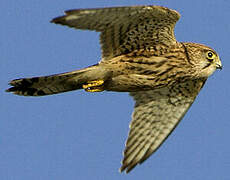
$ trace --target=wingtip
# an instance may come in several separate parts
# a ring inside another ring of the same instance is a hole
[[[57,18],[52,18],[54,19],[50,20],[50,23],[55,23],[55,19]]]
[[[63,25],[65,21],[64,21],[67,15],[69,15],[73,12],[75,12],[79,10],[77,9],[78,10],[72,9],[64,11],[64,15],[56,17],[51,20],[50,19],[50,23],[61,24]]]
[[[123,173],[124,169],[123,166],[119,168],[119,172],[122,173]]]
[[[58,17],[54,18],[49,22],[53,23],[58,24],[63,24],[63,21],[65,16],[60,16]]]
[[[132,167],[126,166],[122,166],[119,170],[120,174],[121,173],[125,172],[125,174],[131,173],[129,172],[133,170],[133,168],[137,165],[133,166],[130,166]]]
[[[132,165],[126,164],[128,165],[123,164],[122,165],[119,170],[120,174],[121,173],[125,172],[127,174],[135,168],[137,164],[130,164]]]

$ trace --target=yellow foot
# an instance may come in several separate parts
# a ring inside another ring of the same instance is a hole
[[[85,91],[90,92],[100,92],[104,90],[103,86],[104,82],[104,80],[96,80],[92,81],[88,81],[87,84],[85,84],[82,86]]]

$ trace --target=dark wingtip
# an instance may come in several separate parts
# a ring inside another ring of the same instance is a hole
[[[65,20],[64,16],[60,17],[55,18],[49,22],[56,24],[62,25],[66,25],[66,20]]]
[[[120,173],[123,173],[124,169],[121,167],[119,170]]]
[[[61,17],[58,17],[54,18],[49,22],[57,24],[59,22],[59,18]]]
[[[49,22],[57,24],[66,25],[65,22],[66,24],[66,18],[69,14],[70,15],[74,13],[78,13],[77,12],[81,11],[81,9],[72,9],[64,11],[65,15],[59,16],[55,18],[54,18]]]
[[[122,165],[119,170],[121,174],[124,170],[126,174],[127,174],[135,168],[139,163],[135,162],[137,163],[133,162],[135,163],[132,162],[127,164],[123,159]]]
[[[122,165],[122,166],[119,170],[120,173],[123,173],[125,170],[126,175],[127,174],[136,166],[129,168],[128,166],[124,165]]]
[[[60,24],[64,25],[65,21],[65,17],[67,16],[63,15],[65,16],[61,16],[54,18],[50,21],[51,23]]]

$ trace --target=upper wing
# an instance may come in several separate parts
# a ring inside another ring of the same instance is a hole
[[[126,53],[130,52],[137,49],[150,49],[154,45],[161,43],[169,46],[176,42],[174,35],[174,27],[176,23],[180,18],[180,14],[174,10],[169,9],[164,7],[156,6],[132,6],[130,7],[115,7],[109,8],[87,9],[81,9],[65,11],[66,15],[56,18],[51,21],[55,23],[65,25],[79,29],[83,29],[94,30],[101,32],[100,39],[101,44],[102,48],[102,58],[105,60]]]
[[[124,157],[120,171],[124,171],[128,172],[133,169],[136,165],[141,163],[149,157],[152,153],[156,151],[159,147],[170,134],[185,114],[195,99],[196,96],[204,84],[205,80],[196,80],[183,83],[181,83],[173,87],[168,87],[156,90],[137,92],[132,92],[131,94],[136,102],[134,111],[132,117],[133,119],[130,125],[130,130],[124,153]]]

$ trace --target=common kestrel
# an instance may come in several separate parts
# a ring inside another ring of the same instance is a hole
[[[83,29],[94,30],[101,33],[100,40],[102,51],[102,59],[98,64],[76,71],[48,76],[18,79],[9,82],[13,86],[6,91],[20,95],[29,96],[41,96],[55,94],[68,91],[82,89],[88,92],[112,91],[123,92],[129,92],[136,102],[130,126],[130,130],[124,152],[124,157],[120,171],[124,171],[128,172],[136,166],[146,160],[152,153],[156,151],[177,125],[183,117],[193,102],[209,76],[217,69],[221,69],[222,67],[220,59],[217,53],[211,48],[201,44],[191,43],[177,42],[174,35],[174,27],[180,16],[179,12],[164,7],[156,6],[133,6],[129,7],[120,7],[89,9],[79,9],[66,11],[64,16],[55,18],[51,22],[64,25],[78,29]]]

